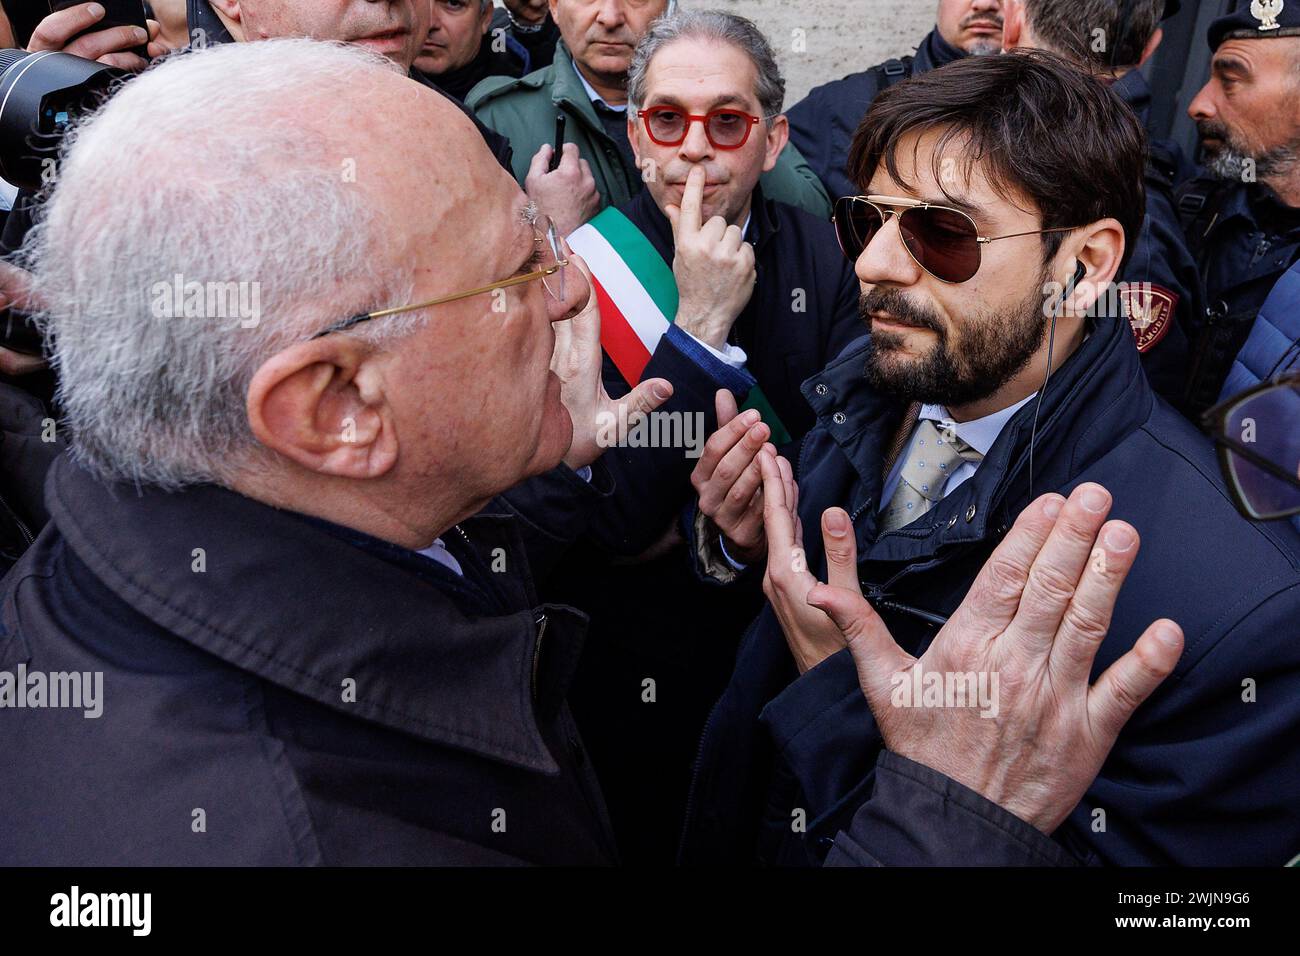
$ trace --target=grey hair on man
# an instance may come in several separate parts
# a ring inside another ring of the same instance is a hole
[[[679,40],[696,39],[731,44],[745,52],[755,64],[757,77],[755,93],[767,123],[783,111],[786,86],[771,45],[760,29],[749,19],[718,10],[671,12],[655,20],[637,46],[630,64],[628,84],[628,97],[631,110],[638,110],[645,102],[646,78],[652,60],[662,49]]]
[[[1053,50],[1095,70],[1111,72],[1136,66],[1160,25],[1166,6],[1165,0],[1131,0],[1127,5],[1121,0],[1023,0],[1026,17],[1036,36]]]
[[[269,356],[351,314],[407,300],[411,280],[380,273],[383,227],[346,149],[296,120],[306,111],[328,116],[344,91],[372,84],[376,72],[394,70],[391,61],[351,46],[293,39],[229,45],[171,58],[127,84],[69,136],[55,186],[23,250],[23,263],[33,272],[44,326],[76,459],[101,478],[173,489],[206,481],[228,484],[233,473],[256,466],[266,453],[251,433],[244,403],[252,376]],[[359,326],[357,335],[379,338],[408,332],[421,321],[418,313]],[[256,306],[231,314],[231,299]]]

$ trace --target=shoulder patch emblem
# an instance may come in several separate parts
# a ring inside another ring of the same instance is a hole
[[[1172,324],[1180,297],[1164,287],[1149,283],[1142,283],[1127,287],[1120,294],[1125,314],[1129,321],[1140,353],[1147,353],[1164,338]]]

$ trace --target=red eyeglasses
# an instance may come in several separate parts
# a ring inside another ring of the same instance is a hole
[[[651,140],[658,145],[672,147],[679,146],[685,141],[692,123],[699,122],[703,124],[709,142],[718,150],[734,150],[743,147],[748,140],[754,127],[761,122],[761,118],[736,109],[716,109],[704,115],[691,114],[672,106],[660,105],[637,111]]]

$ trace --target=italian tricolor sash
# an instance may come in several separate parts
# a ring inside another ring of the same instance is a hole
[[[676,317],[679,299],[673,271],[649,240],[625,215],[611,205],[566,239],[571,249],[583,257],[592,273],[601,319],[601,339],[603,348],[628,383],[637,386],[659,342]],[[753,386],[743,407],[758,409],[772,431],[772,441],[779,446],[793,440],[758,386]]]

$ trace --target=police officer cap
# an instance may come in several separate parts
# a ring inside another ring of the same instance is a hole
[[[1215,20],[1209,28],[1208,41],[1212,50],[1216,50],[1225,40],[1234,39],[1300,36],[1300,0],[1239,0],[1233,13]]]

